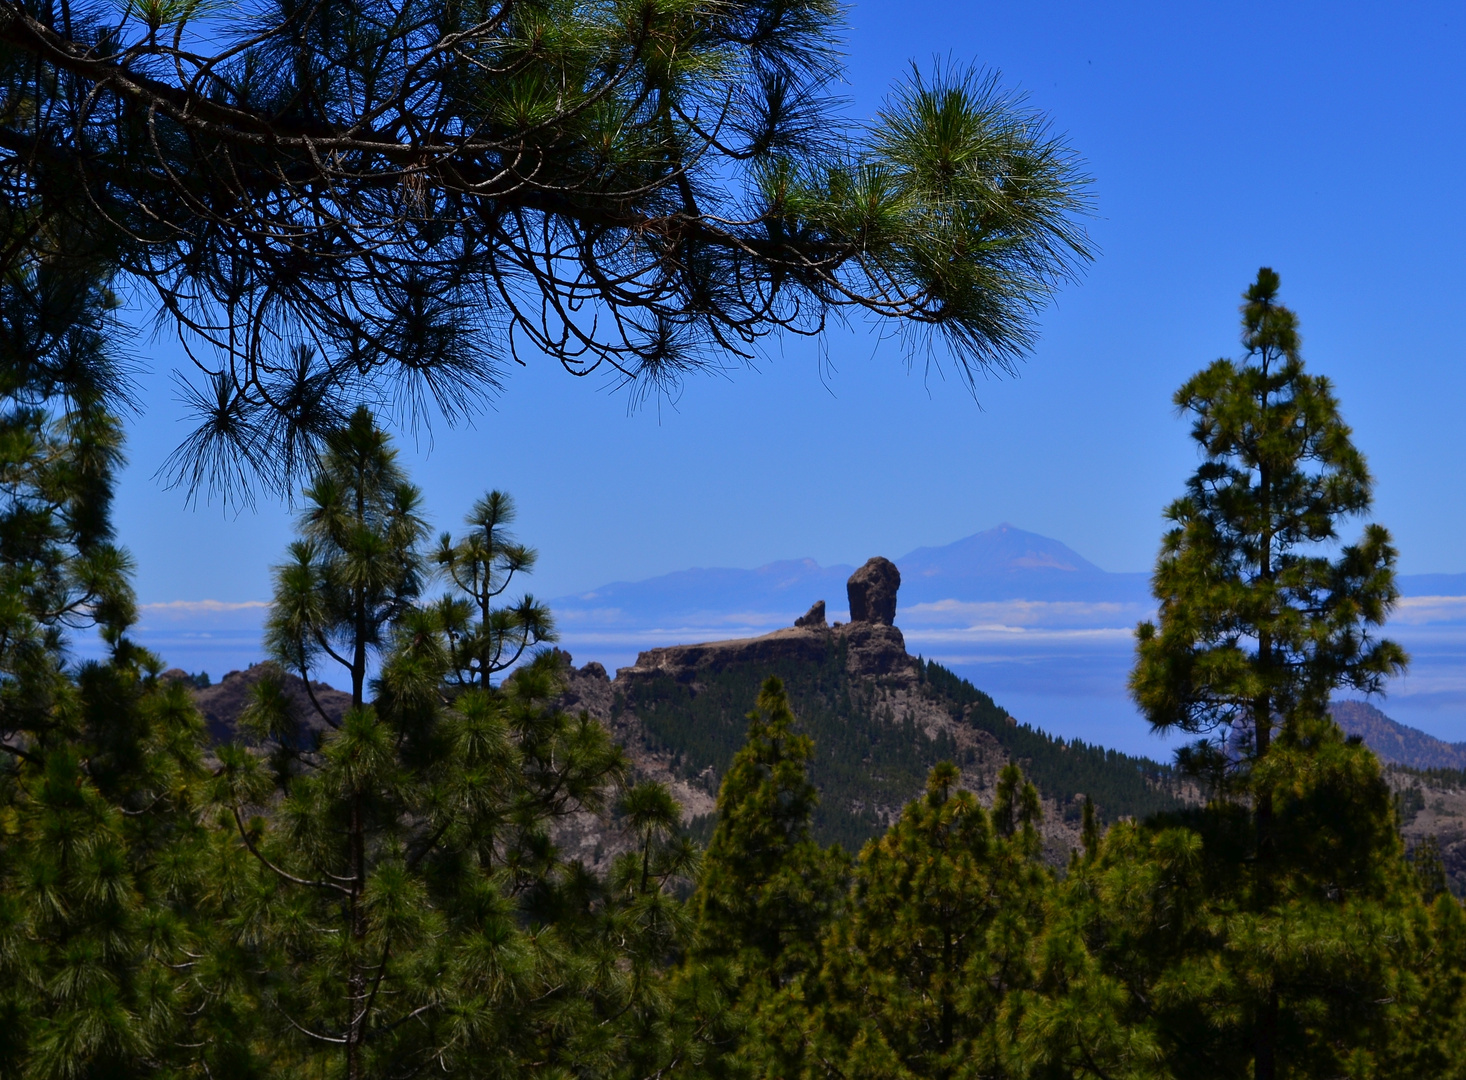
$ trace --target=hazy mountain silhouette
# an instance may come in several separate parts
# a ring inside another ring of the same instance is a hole
[[[786,625],[818,599],[826,600],[832,620],[846,619],[845,581],[855,567],[841,564],[824,567],[811,558],[776,561],[754,569],[693,568],[634,582],[618,582],[550,601],[555,612],[580,626],[635,627],[657,626],[741,627]],[[951,601],[973,603],[1014,600],[1077,603],[1138,605],[1147,611],[1153,608],[1148,573],[1112,573],[1099,568],[1063,542],[1005,524],[941,546],[917,548],[893,560],[902,574],[901,605],[908,613],[914,605]],[[1403,596],[1466,596],[1466,574],[1403,575],[1399,580]],[[1133,625],[1131,607],[1116,625]]]
[[[845,582],[854,568],[847,565],[823,566],[809,558],[771,563],[755,569],[695,568],[636,582],[619,582],[551,601],[557,613],[571,616],[578,624],[635,625],[720,621],[730,624],[775,620],[774,626],[803,613],[814,600],[826,599],[833,620],[846,618]],[[1141,573],[1107,573],[1059,541],[1004,524],[939,547],[920,547],[894,560],[902,574],[901,606],[946,600],[973,602],[1022,599],[1091,602],[1148,602],[1148,576]]]
[[[726,620],[751,615],[765,617],[788,610],[790,623],[816,599],[827,598],[832,609],[845,609],[845,583],[855,567],[842,565],[822,567],[812,559],[778,561],[752,570],[727,568],[692,568],[636,582],[615,582],[584,593],[563,597],[550,603],[557,616],[572,611],[600,614],[594,621],[648,623],[669,619],[676,621],[708,616]]]
[[[951,600],[968,602],[1019,599],[1093,602],[1142,601],[1148,600],[1148,575],[1140,573],[1107,573],[1061,542],[1004,524],[943,546],[918,548],[895,560],[902,573],[902,599],[905,604]]]

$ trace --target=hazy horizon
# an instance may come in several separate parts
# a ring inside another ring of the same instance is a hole
[[[1146,575],[1101,572],[1066,544],[1004,525],[940,547],[921,546],[896,560],[905,566],[896,619],[911,652],[938,661],[973,682],[1019,719],[1057,735],[1160,757],[1179,740],[1154,737],[1125,695],[1135,623],[1153,614]],[[685,568],[638,582],[610,582],[572,595],[548,598],[561,632],[560,645],[578,664],[597,661],[613,674],[648,647],[758,635],[788,625],[815,600],[825,600],[830,621],[849,619],[843,582],[854,567],[792,558],[753,568]],[[1402,576],[1403,599],[1387,631],[1415,655],[1412,671],[1376,703],[1391,717],[1449,741],[1466,741],[1466,574],[1455,580],[1432,576]],[[268,603],[259,601],[145,603],[137,637],[175,665],[218,678],[261,658],[260,628]],[[1460,595],[1418,594],[1441,585],[1455,586]]]

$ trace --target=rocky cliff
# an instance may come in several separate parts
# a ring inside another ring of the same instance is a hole
[[[216,684],[193,690],[194,700],[205,720],[211,739],[216,742],[226,742],[236,737],[238,719],[251,700],[255,687],[268,674],[278,674],[282,680],[286,697],[305,731],[323,731],[331,724],[339,722],[351,705],[351,696],[317,680],[308,686],[297,676],[282,673],[274,664],[257,663],[242,671],[230,671]],[[171,669],[163,674],[164,680],[187,679],[187,674],[180,669]]]
[[[1359,736],[1383,762],[1419,769],[1466,769],[1466,743],[1450,743],[1393,720],[1371,703],[1357,700],[1342,700],[1331,703],[1330,712],[1334,720],[1347,734]]]

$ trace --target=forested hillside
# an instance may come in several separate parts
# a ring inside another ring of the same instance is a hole
[[[1104,821],[1143,816],[1181,806],[1182,783],[1169,766],[1078,742],[1067,742],[1015,721],[986,694],[934,662],[915,661],[910,685],[898,687],[850,674],[845,640],[831,634],[822,657],[814,661],[798,656],[726,663],[687,679],[667,671],[625,672],[616,684],[616,719],[635,718],[643,747],[666,758],[677,774],[715,790],[745,736],[747,711],[762,681],[772,674],[783,681],[799,730],[814,741],[810,775],[822,798],[815,816],[815,834],[822,843],[839,842],[852,852],[884,829],[903,804],[920,792],[931,766],[948,759],[962,770],[964,787],[990,792],[1004,763],[1017,761],[1066,823],[1077,826],[1084,796],[1089,796]]]
[[[208,687],[129,639],[137,614],[126,553],[112,543],[107,507],[120,443],[115,419],[83,398],[53,423],[38,406],[0,410],[0,782],[0,1077],[94,1080],[435,1077],[505,1080],[1290,1080],[1466,1077],[1466,911],[1449,893],[1457,845],[1437,830],[1408,850],[1400,828],[1430,829],[1463,806],[1457,776],[1393,771],[1326,716],[1331,693],[1375,693],[1409,658],[1378,631],[1397,598],[1389,533],[1372,524],[1358,545],[1299,559],[1298,520],[1328,541],[1333,519],[1369,510],[1369,478],[1324,380],[1304,376],[1292,314],[1274,303],[1278,277],[1264,268],[1247,294],[1249,365],[1216,364],[1180,395],[1209,459],[1174,506],[1155,576],[1158,622],[1140,624],[1130,691],[1154,727],[1193,736],[1171,770],[1022,727],[976,687],[909,653],[895,624],[899,569],[874,557],[847,580],[850,622],[826,625],[823,601],[789,627],[756,638],[649,649],[616,676],[540,646],[556,636],[551,612],[515,586],[537,555],[513,536],[514,501],[491,490],[433,545],[418,490],[372,411],[362,406],[328,433],[274,579],[263,666]],[[75,663],[66,636],[89,621],[102,635],[104,660]],[[1272,467],[1259,495],[1247,460],[1262,445]],[[1210,797],[1183,801],[1182,775]]]

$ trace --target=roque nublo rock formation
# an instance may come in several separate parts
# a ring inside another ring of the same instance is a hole
[[[721,670],[730,665],[791,659],[821,662],[833,643],[845,646],[847,668],[851,676],[868,676],[903,685],[916,679],[916,661],[906,653],[904,638],[894,624],[900,579],[899,570],[888,558],[872,557],[849,578],[847,588],[851,612],[851,622],[827,624],[825,600],[819,600],[791,627],[753,638],[654,648],[640,653],[634,666],[618,669],[617,678],[633,682],[641,675],[670,675],[692,682],[700,671]]]
[[[889,626],[894,624],[898,592],[901,582],[900,572],[894,563],[883,557],[872,557],[847,580],[847,593],[851,619],[853,623],[869,622]]]

